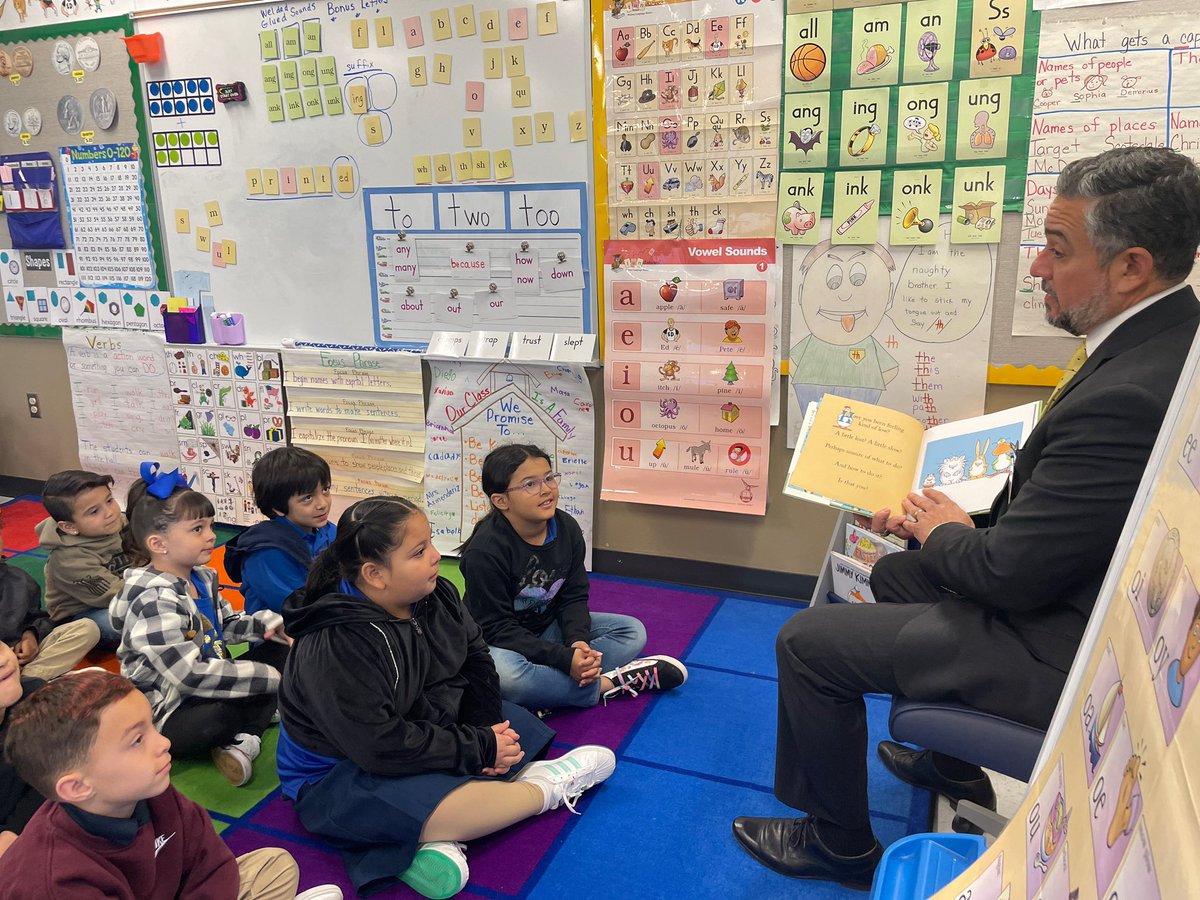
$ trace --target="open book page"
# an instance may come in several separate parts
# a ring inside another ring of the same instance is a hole
[[[1024,445],[1038,418],[1042,404],[1037,402],[961,421],[936,426],[926,431],[913,490],[929,487],[942,491],[965,510],[972,514],[987,511],[996,495],[1007,483],[1019,448]]]
[[[826,394],[818,406],[802,443],[798,445],[784,491],[794,496],[868,515],[884,507],[899,509],[901,500],[911,488],[923,432],[921,425],[915,419],[890,409]]]

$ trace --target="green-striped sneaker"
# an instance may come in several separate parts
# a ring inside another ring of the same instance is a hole
[[[432,900],[447,900],[461,891],[468,881],[469,871],[463,844],[439,841],[420,844],[410,867],[398,877],[423,896]]]
[[[583,745],[559,758],[531,763],[521,772],[515,781],[536,783],[546,795],[541,813],[565,805],[573,814],[578,814],[574,804],[584,791],[606,780],[615,771],[616,757],[610,749],[596,745]]]

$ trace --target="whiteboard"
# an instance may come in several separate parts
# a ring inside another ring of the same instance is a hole
[[[564,183],[590,183],[590,73],[587,4],[501,1],[467,6],[416,0],[314,0],[138,15],[137,31],[163,35],[163,61],[143,67],[143,89],[169,269],[198,273],[171,280],[176,293],[194,292],[209,283],[215,309],[244,313],[249,343],[276,344],[287,338],[366,344],[376,343],[375,287],[366,228],[366,189],[417,186],[419,165],[432,187]],[[456,168],[445,183],[430,166],[446,155],[452,164],[480,150],[491,155],[491,178],[465,180]],[[245,102],[211,103],[203,90],[238,80],[245,85]],[[518,141],[518,127],[552,122],[551,141],[544,130],[526,144]],[[321,107],[320,116],[286,106],[293,83],[302,102]],[[496,162],[511,153],[512,179],[497,180]],[[213,253],[233,241],[233,266]],[[590,240],[581,249],[585,266],[594,272]],[[270,122],[271,114],[282,104],[284,121]],[[263,71],[281,88],[268,92]],[[585,214],[594,217],[594,202],[589,193]],[[336,86],[321,84],[334,73]]]

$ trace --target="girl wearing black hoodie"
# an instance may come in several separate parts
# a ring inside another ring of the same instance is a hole
[[[317,558],[303,593],[290,597],[283,611],[287,632],[295,641],[284,671],[278,700],[282,719],[277,764],[284,794],[294,800],[303,826],[341,849],[357,891],[373,891],[398,878],[429,898],[451,897],[467,883],[468,869],[461,844],[566,803],[570,809],[582,791],[605,780],[615,768],[615,756],[605,747],[583,746],[556,760],[522,764],[547,748],[554,733],[526,710],[501,700],[497,675],[480,630],[462,604],[452,583],[438,575],[439,552],[432,546],[430,524],[421,509],[398,497],[380,497],[356,502],[340,517],[336,541]]]

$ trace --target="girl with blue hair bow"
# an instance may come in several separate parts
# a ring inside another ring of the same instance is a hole
[[[129,551],[133,559],[122,588],[110,605],[110,617],[122,636],[117,653],[123,674],[147,696],[159,731],[171,740],[174,756],[185,757],[210,753],[218,769],[236,787],[250,780],[263,733],[275,713],[280,676],[290,642],[282,630],[282,616],[269,610],[249,615],[236,612],[220,595],[217,572],[206,566],[214,550],[213,507],[207,497],[191,489],[179,471],[161,472],[156,463],[143,463],[140,480],[131,487],[127,504]],[[259,641],[241,657],[233,659],[226,644]]]

